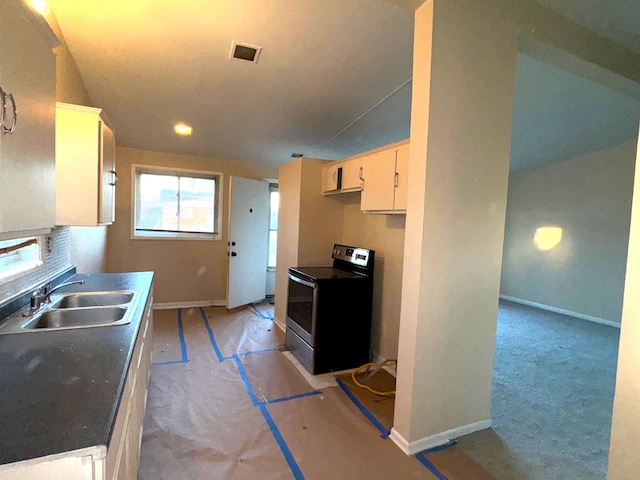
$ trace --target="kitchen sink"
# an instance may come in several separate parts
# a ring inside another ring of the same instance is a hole
[[[127,311],[127,307],[104,307],[102,308],[53,309],[45,311],[44,313],[35,319],[23,325],[22,329],[40,329],[81,327],[112,324],[123,319]]]
[[[83,292],[63,295],[58,298],[56,296],[52,302],[51,308],[59,309],[76,308],[107,306],[113,306],[127,304],[132,301],[135,292]]]
[[[51,296],[51,303],[45,306],[33,315],[28,315],[28,306],[0,323],[0,334],[20,333],[94,327],[122,325],[130,323],[141,293],[133,290],[117,291],[107,291],[68,293]]]

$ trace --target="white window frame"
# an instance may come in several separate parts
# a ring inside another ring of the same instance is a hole
[[[184,240],[207,241],[221,241],[223,236],[222,234],[223,216],[223,200],[224,180],[223,173],[217,172],[177,168],[153,165],[137,164],[132,164],[131,171],[131,240]],[[137,172],[152,173],[169,175],[172,174],[202,178],[209,178],[216,181],[216,195],[214,201],[215,218],[214,223],[214,228],[215,232],[211,234],[186,232],[140,232],[136,230],[136,217],[138,209],[138,202],[137,193],[138,185]]]
[[[25,260],[20,260],[19,253],[15,252],[8,254],[15,257],[15,262],[8,258],[3,258],[2,265],[0,265],[0,285],[10,282],[19,278],[40,268],[44,265],[43,258],[44,257],[42,237],[27,237],[13,240],[10,242],[17,244],[34,239],[36,243],[37,258],[33,258]]]

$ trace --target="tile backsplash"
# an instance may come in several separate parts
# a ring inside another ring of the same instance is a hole
[[[71,265],[71,232],[70,227],[60,227],[52,229],[50,236],[52,237],[52,252],[47,252],[45,248],[43,262],[44,260],[44,266],[35,271],[13,281],[0,285],[0,304],[18,293],[43,283],[57,273]]]

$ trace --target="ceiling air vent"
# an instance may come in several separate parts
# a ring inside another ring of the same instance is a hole
[[[229,57],[230,59],[234,58],[247,61],[254,63],[257,63],[262,49],[262,47],[239,43],[235,41],[232,41],[231,49]]]

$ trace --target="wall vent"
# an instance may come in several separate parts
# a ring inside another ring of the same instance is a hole
[[[248,61],[257,64],[262,48],[257,46],[232,41],[231,49],[229,57],[230,59],[234,59],[232,58]]]

